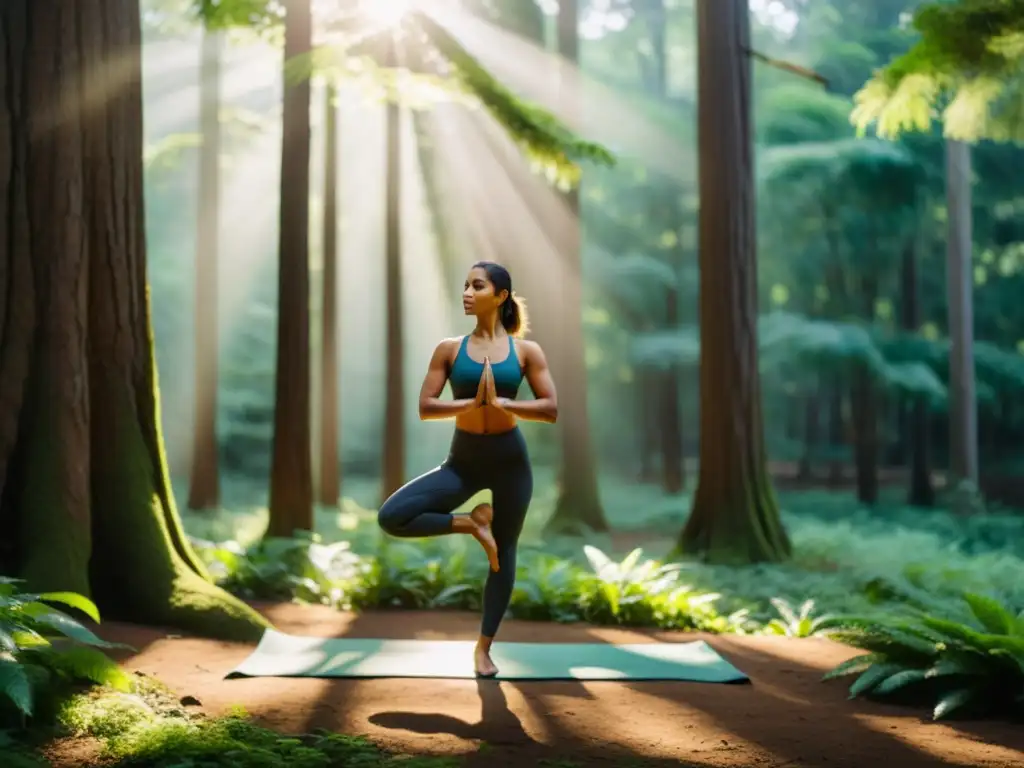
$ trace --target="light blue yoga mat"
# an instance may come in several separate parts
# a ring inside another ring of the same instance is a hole
[[[226,677],[400,678],[474,678],[472,641],[396,640],[296,637],[268,629],[254,652]],[[498,680],[609,680],[684,681],[712,683],[748,682],[749,678],[720,656],[705,642],[627,644],[495,643],[491,656],[500,670]]]

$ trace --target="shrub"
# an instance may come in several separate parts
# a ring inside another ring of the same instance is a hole
[[[908,619],[848,618],[842,621],[843,627],[832,635],[835,639],[866,651],[827,673],[826,679],[858,675],[850,688],[850,696],[896,697],[902,700],[927,701],[932,707],[933,719],[940,719],[961,711],[979,714],[1018,714],[1024,711],[1024,610],[1015,616],[1008,608],[992,598],[966,592],[962,597],[970,610],[974,626],[920,612]]]
[[[69,592],[31,594],[18,591],[19,580],[0,576],[0,704],[6,704],[7,713],[0,706],[0,719],[5,714],[9,716],[11,706],[21,721],[36,714],[40,697],[62,690],[67,683],[85,681],[103,684],[126,691],[131,683],[122,669],[99,649],[125,646],[104,641],[76,620],[45,603],[62,603],[80,611],[98,623],[99,615],[95,605],[82,595]]]

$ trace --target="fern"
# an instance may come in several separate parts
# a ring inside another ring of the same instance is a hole
[[[1004,605],[991,598],[966,592],[963,597],[981,629],[940,617],[923,614],[900,620],[865,617],[848,617],[839,621],[840,627],[833,637],[868,652],[836,667],[825,675],[825,680],[857,674],[849,690],[851,698],[864,695],[880,697],[915,693],[931,700],[933,719],[945,718],[968,707],[980,707],[990,711],[1018,710],[1024,698],[1024,641],[1015,616]]]
[[[32,716],[38,693],[62,682],[85,681],[127,690],[131,682],[120,667],[100,649],[127,648],[124,644],[105,642],[80,622],[47,603],[57,603],[73,608],[98,623],[99,613],[94,603],[84,596],[72,592],[24,593],[18,591],[20,580],[0,576],[0,699],[7,699],[23,717]]]

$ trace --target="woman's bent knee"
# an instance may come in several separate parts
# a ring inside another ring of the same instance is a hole
[[[404,517],[402,505],[394,496],[387,498],[378,511],[377,519],[379,527],[384,531],[392,535],[400,535],[401,531],[404,526]]]

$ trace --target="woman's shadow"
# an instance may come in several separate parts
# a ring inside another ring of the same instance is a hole
[[[469,723],[449,715],[408,712],[383,712],[369,716],[370,722],[384,728],[409,731],[422,734],[449,734],[466,740],[480,740],[492,744],[511,744],[536,743],[526,732],[520,720],[509,708],[507,698],[501,684],[492,680],[477,680],[478,695],[481,701],[481,717],[477,723]]]

